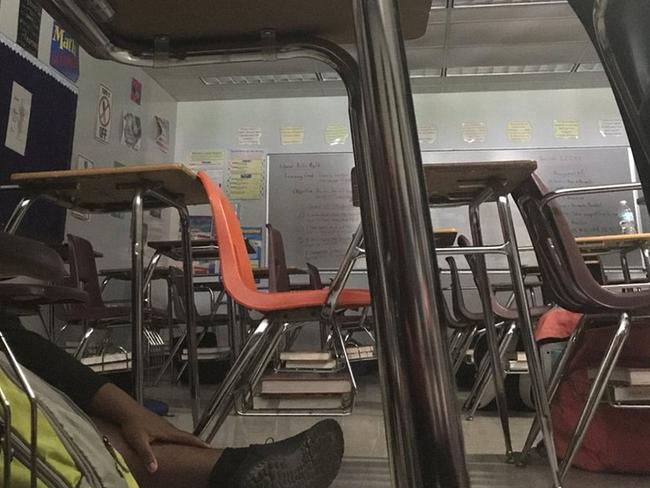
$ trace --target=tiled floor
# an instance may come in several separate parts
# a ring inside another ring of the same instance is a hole
[[[345,433],[346,450],[342,469],[332,488],[387,488],[391,487],[384,432],[382,409],[377,379],[371,376],[361,377],[359,401],[352,416],[338,418]],[[498,420],[494,415],[479,415],[471,422],[463,421],[467,455],[473,488],[547,488],[551,486],[547,465],[541,459],[524,468],[503,463],[503,442]],[[281,439],[305,429],[314,423],[314,418],[293,417],[238,417],[230,416],[214,440],[213,445],[220,447],[245,446],[251,443],[264,443],[268,438]],[[617,476],[588,473],[574,469],[570,473],[565,484],[567,488],[633,488],[650,487],[650,477]],[[186,389],[162,387],[149,390],[147,395],[169,401],[174,416],[171,420],[180,427],[190,429],[190,420]],[[514,447],[522,445],[531,421],[530,416],[516,416],[511,419]],[[210,389],[204,389],[204,399],[209,397]]]

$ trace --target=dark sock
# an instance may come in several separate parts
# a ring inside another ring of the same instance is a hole
[[[250,448],[227,448],[222,453],[220,457],[215,464],[209,477],[209,488],[218,487],[222,488],[226,487],[228,482],[234,473],[244,461],[248,454]]]

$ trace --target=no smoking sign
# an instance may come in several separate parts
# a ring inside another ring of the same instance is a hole
[[[112,104],[112,91],[103,85],[99,85],[99,94],[97,106],[95,137],[100,142],[105,143],[109,142],[111,122]]]

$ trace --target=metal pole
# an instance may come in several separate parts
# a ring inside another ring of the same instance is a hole
[[[377,319],[378,351],[385,409],[389,455],[394,485],[399,488],[438,487],[469,487],[457,401],[452,383],[447,344],[436,301],[437,271],[432,233],[424,231],[431,228],[413,107],[396,0],[354,0],[354,11],[367,129],[368,155],[359,162],[360,196],[371,286]]]
[[[132,303],[132,372],[133,394],[137,402],[142,404],[144,399],[144,366],[143,362],[144,356],[143,331],[144,325],[143,309],[144,291],[143,287],[144,279],[144,255],[143,216],[143,189],[136,189],[132,203],[131,231],[132,271],[131,293]]]
[[[192,250],[190,230],[189,214],[186,207],[177,206],[181,224],[183,251],[184,284],[185,288],[185,310],[187,333],[188,362],[189,366],[189,382],[193,425],[196,425],[199,419],[200,411],[199,377],[198,352],[198,345],[197,340],[194,296]]]
[[[559,488],[561,484],[552,426],[549,400],[539,350],[535,341],[533,326],[527,300],[525,286],[517,244],[515,231],[508,196],[499,196],[498,201],[498,210],[504,238],[510,245],[510,252],[508,258],[519,316],[519,324],[528,362],[530,376],[534,394],[534,400],[538,418],[542,431],[554,487]]]
[[[491,292],[485,257],[481,254],[474,256],[476,272],[476,282],[481,300],[485,324],[487,342],[495,389],[497,407],[504,436],[506,451],[506,462],[514,461],[508,414],[507,400],[505,388],[504,372],[499,353],[499,345],[491,299]],[[477,247],[483,247],[483,240],[480,219],[480,204],[491,198],[493,194],[492,190],[488,189],[469,205],[469,215],[473,244]]]
[[[18,204],[13,211],[10,217],[5,225],[4,232],[11,234],[15,234],[23,219],[27,212],[36,200],[36,198],[30,197],[24,197]]]

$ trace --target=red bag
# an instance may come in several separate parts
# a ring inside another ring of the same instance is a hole
[[[580,449],[573,462],[574,466],[590,471],[618,473],[650,474],[650,410],[636,409],[617,409],[602,403],[597,410]],[[587,398],[590,385],[587,374],[589,368],[597,368],[617,326],[585,330],[578,341],[573,358],[552,404],[552,419],[558,456],[563,457]],[[636,321],[618,361],[617,366],[650,368],[650,327]],[[565,323],[545,326],[546,330],[539,331],[539,337],[557,337],[558,330],[572,332],[569,324],[577,325],[580,315],[574,314],[573,320],[568,314],[551,311],[546,322],[553,322],[553,315]]]

